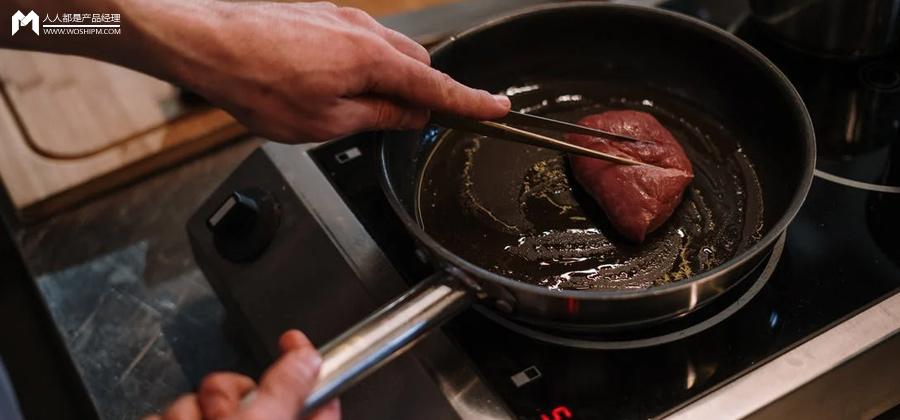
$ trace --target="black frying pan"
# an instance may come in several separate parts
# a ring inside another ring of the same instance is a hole
[[[323,349],[325,364],[307,408],[314,407],[340,392],[433,327],[475,301],[494,307],[515,320],[560,329],[591,330],[634,328],[680,316],[697,309],[736,285],[761,261],[796,214],[811,182],[815,158],[813,129],[803,103],[784,75],[760,54],[725,31],[672,12],[618,5],[578,3],[532,9],[478,26],[436,47],[432,53],[433,65],[466,84],[511,95],[515,108],[568,120],[608,109],[632,108],[652,113],[681,141],[693,163],[696,177],[675,215],[639,247],[619,239],[594,204],[568,176],[566,159],[556,152],[430,127],[423,131],[384,133],[382,178],[390,203],[440,271]]]

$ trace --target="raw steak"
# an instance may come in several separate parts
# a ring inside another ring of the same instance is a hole
[[[682,199],[683,191],[694,177],[691,164],[684,151],[669,131],[651,114],[628,110],[605,112],[585,117],[579,121],[580,124],[643,140],[645,142],[631,142],[571,134],[567,136],[569,142],[607,153],[626,157],[656,166],[628,166],[609,163],[601,160],[573,155],[570,159],[573,172],[578,181],[598,203],[605,212],[616,230],[629,240],[639,243],[644,241],[647,234],[662,225],[671,215]]]

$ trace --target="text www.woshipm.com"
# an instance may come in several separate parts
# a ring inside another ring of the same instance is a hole
[[[55,35],[117,35],[121,34],[121,28],[44,28],[44,34]]]

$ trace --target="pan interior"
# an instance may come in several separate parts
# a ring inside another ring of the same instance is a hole
[[[763,232],[763,200],[760,185],[752,164],[740,148],[740,133],[707,112],[672,95],[628,82],[554,81],[507,88],[505,93],[511,97],[514,109],[573,122],[586,115],[613,109],[633,109],[651,113],[679,140],[693,164],[695,179],[685,192],[684,199],[669,221],[650,235],[642,245],[631,244],[616,233],[602,211],[571,177],[566,157],[558,152],[457,131],[432,129],[425,132],[438,138],[420,176],[416,205],[417,220],[426,232],[450,251],[480,267],[514,279],[554,289],[625,289],[646,288],[678,281],[714,268],[755,243]]]

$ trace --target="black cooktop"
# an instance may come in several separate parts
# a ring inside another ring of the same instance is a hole
[[[799,344],[816,333],[880,301],[900,287],[900,105],[900,55],[856,61],[835,61],[803,55],[768,39],[751,21],[728,20],[719,3],[716,11],[708,10],[702,1],[678,1],[672,7],[729,27],[776,62],[798,88],[813,116],[820,154],[817,174],[806,203],[788,230],[784,246],[744,285],[714,307],[677,322],[681,324],[617,337],[580,337],[536,336],[533,331],[514,331],[480,312],[471,310],[448,324],[443,330],[469,354],[485,381],[517,416],[528,419],[603,418],[644,418],[662,415],[722,385],[740,373]],[[390,208],[377,182],[376,140],[372,134],[360,134],[312,150],[311,155],[400,273],[411,283],[430,270],[415,257],[413,243]],[[362,150],[361,158],[342,164],[333,160],[336,153],[354,147]],[[731,15],[743,16],[737,9]]]

